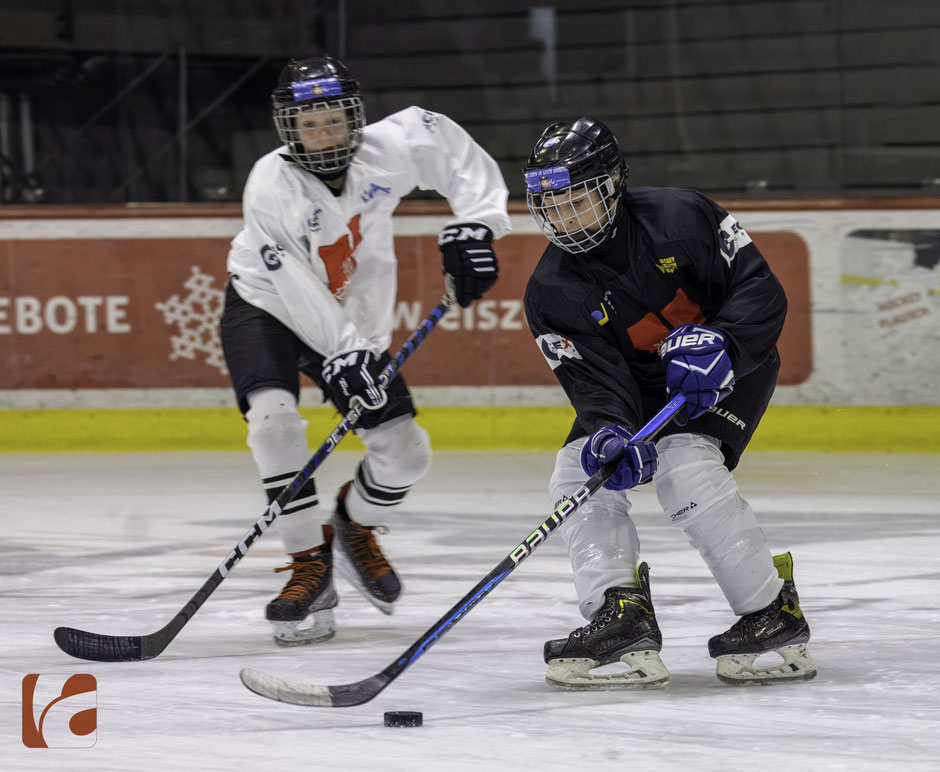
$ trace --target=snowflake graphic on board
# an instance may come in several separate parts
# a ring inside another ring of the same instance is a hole
[[[223,306],[224,292],[213,287],[214,277],[201,272],[199,266],[192,266],[190,278],[183,285],[190,293],[183,298],[174,295],[164,302],[155,303],[156,308],[162,312],[166,323],[177,325],[180,334],[171,336],[172,350],[170,360],[183,359],[194,360],[197,352],[204,353],[206,365],[217,368],[222,374],[227,374],[218,326]]]

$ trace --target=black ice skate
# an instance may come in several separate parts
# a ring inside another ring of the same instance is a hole
[[[392,614],[393,604],[401,595],[402,587],[400,580],[377,544],[374,532],[384,533],[384,526],[364,526],[350,519],[345,506],[345,500],[351,485],[351,481],[343,485],[338,494],[336,511],[331,521],[335,534],[335,554],[337,570],[383,613]]]
[[[659,655],[662,645],[662,637],[656,620],[649,587],[649,569],[646,563],[641,563],[636,572],[639,588],[613,587],[606,590],[603,605],[589,624],[574,631],[567,638],[547,641],[544,648],[544,659],[549,666],[545,680],[555,688],[571,690],[594,690],[656,688],[668,684],[669,675]],[[591,673],[593,669],[619,662],[625,664],[628,669],[615,672]]]
[[[792,558],[790,552],[773,557],[774,565],[784,584],[778,597],[765,608],[742,617],[728,631],[711,639],[708,644],[710,656],[717,659],[716,675],[724,683],[734,685],[767,684],[811,680],[818,672],[805,646],[810,638],[810,630],[800,608],[798,595],[793,580]],[[774,651],[784,661],[762,666],[754,664],[760,655]]]
[[[323,525],[324,544],[294,556],[291,565],[275,569],[276,573],[292,569],[291,577],[276,599],[266,606],[266,617],[273,625],[275,643],[284,646],[301,645],[326,640],[334,635],[335,629],[332,610],[338,603],[338,597],[332,584],[333,560],[331,551],[332,527]]]

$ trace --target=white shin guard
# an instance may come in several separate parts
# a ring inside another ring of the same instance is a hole
[[[247,441],[269,497],[278,493],[309,460],[310,454],[305,433],[307,423],[299,414],[294,396],[288,391],[280,389],[261,389],[248,395],[249,410],[245,415],[248,425]],[[319,526],[322,520],[312,479],[276,519],[275,526],[283,541],[286,551],[294,554],[309,550],[321,542]]]
[[[675,434],[658,440],[659,468],[653,480],[659,501],[672,523],[678,526],[701,555],[736,615],[748,614],[764,607],[774,600],[782,587],[762,530],[750,505],[740,497],[735,479],[725,465],[718,440],[699,434]]]
[[[630,504],[625,493],[601,488],[559,528],[571,562],[580,611],[589,621],[604,602],[604,590],[615,586],[636,587],[636,568],[639,552],[639,541],[635,525],[629,516]],[[549,490],[552,498],[552,506],[584,485],[587,478],[580,465],[580,454],[584,438],[568,444],[558,452]]]

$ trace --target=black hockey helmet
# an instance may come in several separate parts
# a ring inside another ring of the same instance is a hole
[[[629,171],[615,137],[604,123],[586,115],[571,122],[558,122],[547,127],[538,140],[525,166],[527,204],[541,229],[552,242],[569,252],[581,253],[603,244],[611,234],[614,217]]]
[[[288,146],[288,154],[296,163],[322,177],[333,178],[344,173],[361,141],[362,130],[365,124],[365,114],[359,82],[342,62],[328,55],[290,60],[280,74],[277,85],[272,94],[273,115],[278,137]]]

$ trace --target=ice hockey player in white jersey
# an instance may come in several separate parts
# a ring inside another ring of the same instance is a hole
[[[455,216],[439,237],[445,280],[456,303],[466,308],[497,280],[498,264],[491,242],[509,231],[506,186],[495,161],[457,124],[443,115],[412,106],[367,126],[359,83],[342,62],[326,55],[289,61],[272,93],[274,123],[283,146],[258,159],[249,176],[243,195],[244,227],[233,241],[226,265],[230,276],[221,324],[223,348],[239,406],[247,421],[247,440],[270,502],[310,458],[304,421],[298,411],[299,372],[311,377],[344,415],[355,398],[367,408],[355,429],[367,450],[352,479],[340,488],[332,517],[322,514],[313,478],[275,520],[290,558],[290,579],[265,611],[279,645],[292,645],[327,639],[336,631],[331,609],[339,602],[333,582],[333,565],[382,611],[389,614],[402,592],[401,582],[376,542],[376,524],[427,473],[431,458],[429,437],[414,421],[415,410],[407,384],[400,375],[385,390],[378,385],[378,375],[388,362],[397,285],[392,216],[401,198],[416,188],[435,190],[447,200]]]

